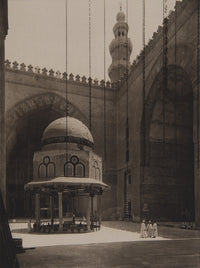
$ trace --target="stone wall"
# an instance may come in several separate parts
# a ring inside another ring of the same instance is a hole
[[[19,65],[15,61],[12,65],[8,60],[5,62],[6,70],[6,111],[7,133],[7,149],[8,197],[8,201],[14,198],[17,199],[17,192],[20,191],[23,196],[23,184],[32,179],[32,166],[33,152],[40,149],[42,133],[49,123],[58,118],[66,115],[66,86],[67,91],[69,115],[74,117],[80,120],[89,127],[89,84],[85,76],[81,78],[77,75],[75,78],[71,73],[68,77],[65,73],[62,76],[58,71],[56,75],[52,70],[48,71],[44,69],[40,72],[39,68],[27,67],[23,64]],[[91,132],[94,138],[95,152],[102,157],[104,157],[104,84],[106,93],[106,149],[107,153],[106,158],[106,170],[102,179],[107,183],[111,185],[111,193],[107,194],[104,198],[106,205],[102,201],[102,209],[107,209],[108,203],[113,203],[116,199],[114,190],[112,184],[115,179],[111,179],[115,165],[115,115],[114,100],[115,88],[108,82],[104,83],[103,79],[99,84],[96,80],[92,82],[92,93],[91,108],[92,112],[91,125]],[[23,197],[20,204],[19,200],[19,206],[23,207]],[[10,204],[15,202],[12,200]]]
[[[131,172],[132,176],[132,184],[128,186],[132,192],[132,217],[141,217],[145,196],[144,192],[148,193],[148,199],[153,202],[154,198],[153,193],[156,190],[144,183],[146,164],[144,167],[142,159],[144,154],[142,137],[144,135],[142,130],[143,106],[142,99],[143,81],[142,77],[143,71],[143,63],[142,58],[143,51],[133,63],[128,77],[129,131],[129,140],[130,160],[128,164],[128,168]],[[176,7],[176,60],[175,57],[175,12],[170,12],[168,24],[168,63],[170,67],[176,65],[176,69],[181,68],[185,78],[191,86],[193,94],[193,115],[190,119],[193,124],[193,139],[194,147],[196,147],[196,115],[197,107],[196,102],[197,60],[196,56],[197,46],[197,1],[192,0],[188,1],[177,2]],[[160,25],[157,32],[153,34],[153,37],[145,48],[145,54],[146,64],[145,68],[146,78],[145,83],[146,113],[148,114],[149,105],[154,107],[157,98],[152,93],[152,87],[157,85],[161,90],[158,74],[162,73],[163,63],[163,32]],[[123,77],[117,85],[119,89],[116,102],[117,108],[117,147],[118,151],[117,156],[118,190],[117,194],[118,198],[118,206],[123,210],[124,202],[124,186],[124,173],[127,169],[125,158],[126,148],[125,134],[126,122],[126,105],[127,83]],[[163,201],[163,203],[177,191],[178,186],[174,180],[174,187],[169,188],[171,183],[167,183],[167,186],[161,195],[158,195],[156,199],[158,203],[163,199],[164,195],[169,194]],[[193,163],[194,172],[192,170],[190,174],[192,176],[190,185],[191,187],[199,181],[196,170]],[[196,214],[196,222],[200,223],[197,218],[200,210],[199,203],[195,202]],[[166,219],[170,217],[170,209],[168,206],[169,214],[166,213]],[[151,124],[151,117],[149,117],[149,121],[144,124]],[[148,98],[152,98],[152,101],[148,103]],[[196,164],[196,155],[194,155],[194,161]],[[192,174],[195,173],[195,180]],[[152,211],[152,216],[156,215]],[[195,190],[198,197],[197,189]],[[156,206],[153,211],[157,210]],[[160,192],[159,188],[156,192]]]

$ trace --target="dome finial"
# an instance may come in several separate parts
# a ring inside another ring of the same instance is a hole
[[[120,2],[120,11],[122,11],[122,2]]]

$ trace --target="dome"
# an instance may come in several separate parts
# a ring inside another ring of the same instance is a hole
[[[90,146],[88,147],[93,147],[94,143],[93,138],[91,134],[89,129],[79,120],[75,118],[69,116],[67,117],[63,117],[51,122],[45,130],[42,137],[42,145],[44,145],[56,143],[63,143],[68,142],[80,144]],[[67,124],[67,129],[66,127]]]
[[[125,16],[124,12],[120,11],[120,13],[119,11],[116,17],[117,22],[125,22]]]

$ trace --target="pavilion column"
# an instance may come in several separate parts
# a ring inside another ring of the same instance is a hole
[[[101,219],[102,209],[102,192],[99,196],[99,201],[98,199],[99,203],[98,206],[99,204],[98,208],[98,212],[99,216],[98,214],[99,218],[99,225],[101,223]]]
[[[94,211],[93,207],[94,201],[94,195],[89,196],[91,197],[91,217],[93,217]]]
[[[36,225],[37,230],[39,230],[40,224],[40,193],[38,192],[36,192],[35,199],[35,211]]]
[[[53,227],[54,219],[53,206],[53,196],[54,195],[50,194],[50,216],[51,224]]]
[[[91,223],[93,226],[94,222],[94,215],[93,217],[94,212],[93,214],[94,210],[93,208],[94,198],[95,194],[94,193],[90,193],[91,203],[90,216],[91,214]]]
[[[58,192],[59,202],[59,231],[62,231],[63,229],[63,210],[62,197],[63,193],[62,192]]]
[[[87,224],[87,229],[89,232],[90,228],[90,220],[91,208],[90,210],[91,206],[90,198],[88,195],[87,200],[87,212],[86,216]]]

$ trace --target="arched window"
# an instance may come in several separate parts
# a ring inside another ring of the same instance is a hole
[[[41,163],[40,164],[38,168],[38,177],[40,178],[55,177],[55,163],[50,161],[50,157],[49,156],[45,156],[44,158],[43,156],[43,162]]]
[[[95,178],[95,175],[96,169],[94,165],[92,168],[92,178]]]
[[[95,179],[100,180],[100,169],[97,167],[95,171]]]
[[[100,170],[98,166],[98,162],[96,161],[94,161],[92,169],[92,171],[93,175],[92,173],[93,177],[97,180],[100,180]]]
[[[121,32],[119,30],[118,32],[118,36],[120,37],[121,36]]]
[[[51,162],[47,165],[47,177],[55,177],[55,164]]]
[[[42,163],[43,164],[40,164],[39,168],[38,177],[42,178],[46,178],[47,176],[47,172],[46,165]]]
[[[76,165],[75,170],[75,176],[78,177],[84,177],[85,175],[85,169],[83,164],[81,163],[80,163]]]
[[[64,175],[68,177],[85,177],[85,167],[80,161],[79,163],[79,158],[77,156],[73,155],[72,157],[71,155],[70,162],[69,160],[66,164],[65,162],[64,169]]]
[[[68,162],[69,163],[65,163],[64,168],[64,176],[69,177],[74,177],[74,167],[72,163]]]

